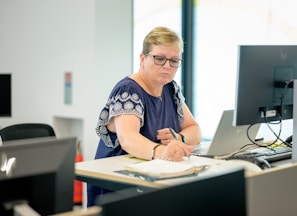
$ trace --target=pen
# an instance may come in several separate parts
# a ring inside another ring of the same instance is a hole
[[[175,132],[172,128],[169,128],[170,132],[176,140],[178,140],[177,136]]]
[[[178,138],[175,132],[172,128],[169,128],[170,131],[173,136],[177,141],[178,139]],[[188,160],[190,160],[190,154],[187,156]]]

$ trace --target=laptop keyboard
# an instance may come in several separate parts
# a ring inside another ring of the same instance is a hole
[[[273,148],[259,148],[243,152],[240,153],[232,156],[227,159],[237,159],[248,160],[259,159],[263,159],[270,163],[287,159],[290,159],[292,155],[292,151],[290,148],[286,147],[277,147]]]

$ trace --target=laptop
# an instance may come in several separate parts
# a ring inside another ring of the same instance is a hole
[[[195,149],[195,153],[200,154],[212,155],[217,156],[231,153],[239,149],[245,145],[251,143],[247,136],[247,132],[248,126],[236,126],[236,127],[232,125],[233,119],[233,110],[224,110],[221,117],[216,130],[213,138],[208,148],[200,149],[199,148]],[[252,126],[249,130],[249,135],[252,140],[255,140],[257,134],[261,124],[257,124]]]

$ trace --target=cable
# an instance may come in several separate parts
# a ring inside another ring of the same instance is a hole
[[[286,145],[286,146],[291,148],[292,146],[291,144],[281,139],[280,136],[282,129],[282,122],[283,118],[282,113],[283,115],[284,99],[285,97],[288,92],[288,90],[292,87],[288,87],[292,84],[293,84],[294,80],[288,80],[290,81],[285,81],[285,87],[284,85],[283,90],[280,97],[280,104],[281,102],[280,107],[280,130],[278,135],[276,135],[274,131],[269,127],[270,129],[276,137],[277,139],[278,140],[279,140]]]
[[[266,147],[272,144],[273,143],[268,143],[262,142],[260,143],[255,140],[254,140],[250,137],[249,132],[251,130],[251,126],[252,127],[256,124],[253,124],[249,125],[246,132],[247,136],[251,143],[251,144],[255,145],[259,147]],[[275,141],[274,142],[275,144]]]
[[[293,82],[293,80],[288,80],[290,81],[285,81],[285,85],[282,90],[280,94],[280,109],[278,113],[279,115],[279,121],[275,122],[272,122],[268,121],[265,110],[263,112],[264,118],[266,125],[276,138],[271,144],[270,142],[270,146],[274,144],[278,141],[280,141],[288,147],[291,148],[292,146],[292,145],[280,138],[281,132],[282,134],[283,118],[284,100],[285,97],[290,87],[289,87]],[[278,134],[271,128],[271,124],[279,125],[279,129]]]

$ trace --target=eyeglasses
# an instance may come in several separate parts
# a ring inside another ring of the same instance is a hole
[[[170,59],[163,56],[153,55],[148,53],[146,54],[145,55],[145,56],[149,56],[154,58],[154,62],[156,65],[160,65],[162,66],[166,64],[167,60],[168,60],[171,67],[178,68],[181,64],[183,61],[183,59],[176,58],[172,58]]]

